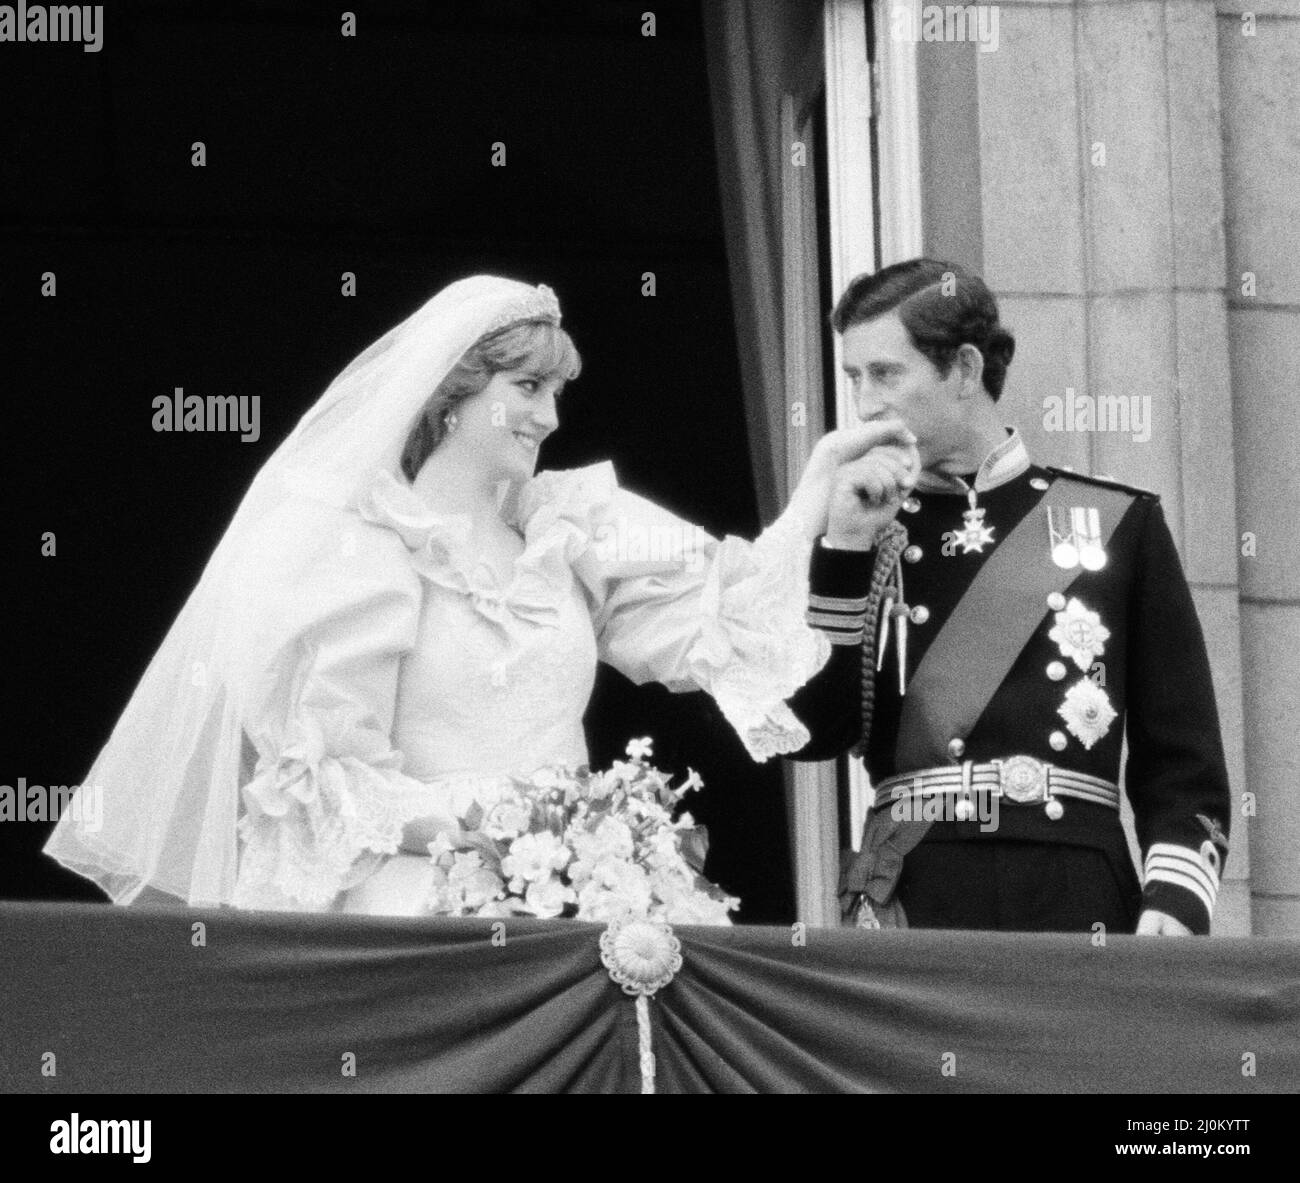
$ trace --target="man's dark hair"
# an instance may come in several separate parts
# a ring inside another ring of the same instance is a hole
[[[852,280],[833,311],[831,321],[837,333],[896,310],[916,349],[925,355],[946,378],[962,344],[970,343],[984,356],[983,385],[994,400],[1000,398],[1008,366],[1014,354],[1015,338],[1000,324],[996,300],[982,280],[957,264],[926,258],[918,258],[890,265],[875,273],[862,275]]]

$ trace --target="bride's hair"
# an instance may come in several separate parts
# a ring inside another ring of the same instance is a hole
[[[470,347],[438,386],[422,410],[409,435],[401,456],[401,468],[407,479],[413,481],[426,460],[447,434],[447,418],[460,403],[484,390],[495,373],[510,370],[525,370],[544,380],[558,375],[566,381],[576,378],[581,371],[581,358],[567,332],[547,319],[517,322],[483,336]]]

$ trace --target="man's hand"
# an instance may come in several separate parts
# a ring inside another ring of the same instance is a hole
[[[783,519],[795,522],[809,542],[826,533],[831,499],[842,468],[866,457],[874,450],[889,444],[895,450],[915,452],[915,438],[901,421],[892,419],[872,422],[831,432],[818,441],[797,487],[792,495]],[[872,465],[872,477],[862,474],[861,482],[864,487],[881,480],[889,464]],[[899,482],[893,478],[892,483],[896,490]]]
[[[920,474],[920,457],[914,444],[904,446],[888,444],[878,447],[856,460],[843,464],[836,473],[830,500],[826,544],[837,549],[868,550],[873,547],[880,530],[895,517],[902,502],[911,492]]]
[[[1168,936],[1189,936],[1193,934],[1189,928],[1171,915],[1155,909],[1145,909],[1140,915],[1136,930],[1136,935]]]

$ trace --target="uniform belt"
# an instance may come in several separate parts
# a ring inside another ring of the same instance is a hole
[[[875,809],[883,809],[899,801],[917,798],[950,796],[967,797],[982,791],[1004,798],[1015,804],[1034,804],[1048,802],[1057,797],[1070,797],[1119,809],[1119,789],[1113,782],[1053,765],[1029,756],[1017,755],[1008,758],[978,763],[968,760],[959,765],[931,768],[886,778],[876,785]]]

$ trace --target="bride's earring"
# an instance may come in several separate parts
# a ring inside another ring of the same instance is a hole
[[[452,433],[457,429],[459,421],[457,415],[453,412],[449,412],[444,415],[444,423],[448,433]]]

